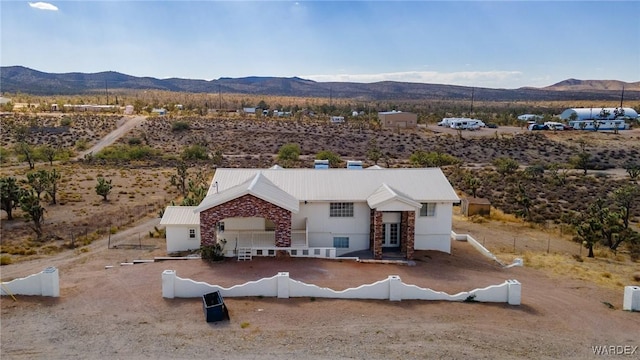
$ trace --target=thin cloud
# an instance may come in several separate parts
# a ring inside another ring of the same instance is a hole
[[[522,75],[520,71],[470,71],[446,73],[430,71],[412,71],[408,72],[402,72],[371,74],[346,74],[324,75],[309,75],[301,77],[320,82],[347,82],[370,83],[384,81],[445,84],[468,86],[493,86],[519,80]]]
[[[41,10],[53,11],[57,11],[60,9],[54,5],[49,3],[43,2],[34,2],[36,3],[29,2],[29,6],[33,8]]]

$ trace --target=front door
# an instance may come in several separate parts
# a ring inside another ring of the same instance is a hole
[[[383,234],[383,242],[382,247],[400,247],[400,223],[383,223],[382,230]]]

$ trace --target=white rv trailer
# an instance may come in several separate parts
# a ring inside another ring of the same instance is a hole
[[[622,119],[606,120],[592,119],[590,120],[577,120],[569,121],[568,125],[573,128],[579,130],[596,130],[596,126],[595,122],[597,122],[598,130],[629,130],[629,125]]]
[[[480,120],[475,119],[463,118],[459,118],[450,121],[450,127],[454,129],[473,130],[477,130],[481,128],[486,126],[484,122]]]

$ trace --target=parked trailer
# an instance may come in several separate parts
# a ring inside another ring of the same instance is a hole
[[[454,129],[473,130],[477,130],[481,128],[482,127],[487,126],[481,120],[471,119],[466,119],[462,118],[460,119],[456,119],[451,121],[450,123],[450,127]]]
[[[596,129],[595,123],[597,122],[598,126],[598,130],[628,130],[629,126],[623,119],[607,120],[601,120],[594,119],[590,120],[579,120],[569,121],[569,126],[575,129],[580,130],[588,130],[595,131]]]

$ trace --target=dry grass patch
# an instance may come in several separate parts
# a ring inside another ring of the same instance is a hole
[[[622,255],[618,255],[615,260],[604,258],[591,258],[568,255],[569,254],[551,254],[531,252],[525,252],[522,257],[526,266],[533,268],[542,270],[554,277],[559,278],[564,278],[569,277],[573,279],[582,280],[604,287],[617,290],[621,290],[625,286],[630,285],[634,281],[636,286],[640,284],[638,280],[634,278],[634,274],[637,270],[637,264],[632,262]]]

